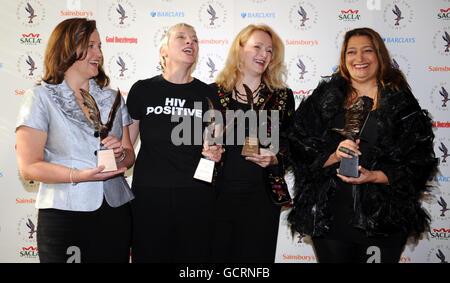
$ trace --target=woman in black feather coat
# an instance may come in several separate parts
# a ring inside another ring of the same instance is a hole
[[[290,158],[295,172],[295,191],[294,204],[288,218],[293,231],[312,236],[315,251],[319,262],[398,262],[408,235],[419,238],[421,233],[428,229],[430,218],[422,207],[419,200],[423,192],[427,191],[426,181],[436,170],[437,162],[433,149],[432,123],[427,111],[421,109],[401,71],[393,67],[387,49],[378,33],[370,28],[358,28],[347,32],[342,46],[339,69],[329,78],[319,83],[313,94],[301,103],[297,110],[289,132],[291,154]],[[374,105],[360,138],[353,141],[335,132],[331,128],[344,128],[346,110],[360,96],[367,96],[373,99]],[[338,149],[344,146],[359,155],[359,178],[340,176],[338,167],[342,159],[352,157]]]

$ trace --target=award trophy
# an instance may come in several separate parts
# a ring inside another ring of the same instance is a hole
[[[116,113],[121,101],[120,96],[120,92],[121,91],[117,90],[116,96],[108,117],[107,123],[103,124],[101,120],[101,115],[96,102],[89,92],[83,89],[79,89],[83,98],[83,104],[87,107],[89,112],[89,116],[94,126],[94,136],[100,138],[100,141],[107,137],[109,132],[112,128]],[[96,152],[98,160],[97,166],[104,165],[106,168],[101,172],[108,172],[117,170],[117,165],[115,159],[114,153],[112,149],[107,149],[100,144],[101,149]]]
[[[217,113],[211,100],[207,97],[209,108],[213,113],[210,121],[205,129],[205,142],[209,145],[214,145],[216,144],[213,140],[223,137],[226,131],[235,121],[236,117],[232,120],[224,127],[223,126],[222,122],[217,122],[215,114],[222,115],[219,113]],[[202,157],[200,160],[198,165],[194,174],[194,178],[207,182],[211,183],[212,181],[214,170],[215,162],[206,157]],[[220,131],[219,135],[215,134]]]
[[[366,96],[362,96],[357,99],[350,107],[347,111],[345,115],[345,125],[344,129],[340,129],[334,128],[332,130],[336,131],[348,139],[354,141],[359,138],[361,134],[373,106],[373,99]],[[359,172],[358,168],[359,164],[359,159],[355,152],[349,149],[341,146],[338,150],[352,156],[352,158],[342,158],[340,165],[339,174],[344,176],[357,178],[359,176]]]
[[[202,157],[200,160],[198,165],[194,174],[194,178],[200,180],[210,183],[212,182],[213,174],[214,172],[215,162],[206,157]],[[205,141],[209,146],[210,140],[209,138],[210,136],[208,131],[212,125],[213,128],[211,132],[212,137],[214,137],[215,133],[215,118],[214,114],[211,118],[211,122],[209,123],[205,129]],[[209,106],[209,110],[214,110],[214,108],[213,104],[209,98],[207,97],[208,104]]]
[[[258,137],[253,137],[249,136],[245,138],[245,142],[242,149],[241,155],[246,156],[251,156],[254,154],[259,154],[259,141]],[[242,84],[245,90],[247,98],[247,103],[248,103],[250,107],[250,111],[254,111],[253,93],[250,89],[246,84]]]

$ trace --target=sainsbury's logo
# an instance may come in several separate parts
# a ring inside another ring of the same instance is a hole
[[[304,262],[315,262],[316,260],[315,256],[313,255],[304,255],[296,254],[298,255],[287,254],[283,254],[282,256],[284,260],[288,260]]]

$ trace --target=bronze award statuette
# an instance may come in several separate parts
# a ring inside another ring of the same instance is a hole
[[[258,137],[253,137],[249,136],[245,138],[245,142],[242,149],[241,154],[243,156],[251,156],[254,154],[259,154],[259,141]],[[253,93],[249,87],[245,84],[243,84],[246,93],[247,101],[250,107],[250,111],[254,111],[254,100]]]
[[[100,141],[107,137],[109,132],[112,128],[116,113],[120,105],[121,100],[120,97],[121,95],[119,90],[117,90],[116,96],[108,117],[107,123],[103,124],[101,120],[101,115],[95,100],[90,94],[89,92],[83,89],[79,89],[83,98],[83,104],[87,107],[89,112],[89,116],[92,121],[95,130],[94,135],[95,137],[99,137]],[[100,149],[96,152],[98,161],[97,162],[97,166],[104,165],[105,169],[101,172],[108,172],[117,170],[117,166],[113,150],[104,148],[100,142]]]
[[[336,131],[348,139],[354,141],[360,137],[370,113],[374,103],[372,98],[365,96],[361,96],[353,103],[347,111],[345,115],[345,125],[344,129],[340,129],[334,128],[332,130]],[[341,146],[338,150],[352,156],[352,158],[342,158],[340,163],[339,174],[344,176],[357,178],[359,176],[359,172],[358,168],[359,164],[359,159],[355,152],[349,149]]]

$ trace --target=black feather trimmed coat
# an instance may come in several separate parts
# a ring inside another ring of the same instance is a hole
[[[375,144],[367,155],[360,160],[360,165],[369,170],[381,170],[388,177],[389,185],[370,183],[361,184],[354,197],[354,203],[352,225],[364,230],[367,235],[386,235],[393,231],[402,231],[408,235],[419,237],[421,233],[428,229],[430,218],[422,207],[419,200],[423,192],[428,190],[426,183],[429,177],[434,174],[438,163],[433,150],[433,141],[432,122],[426,110],[422,110],[412,93],[408,89],[396,92],[388,89],[382,89],[377,110],[378,114],[376,126],[378,134]],[[292,230],[312,236],[320,236],[326,234],[332,220],[329,203],[341,181],[336,175],[337,163],[324,169],[322,166],[344,138],[330,129],[333,119],[344,106],[348,81],[336,74],[330,78],[322,81],[311,95],[300,104],[294,116],[288,135],[290,146],[290,162],[294,168],[295,180],[295,193],[293,207],[288,217]]]

